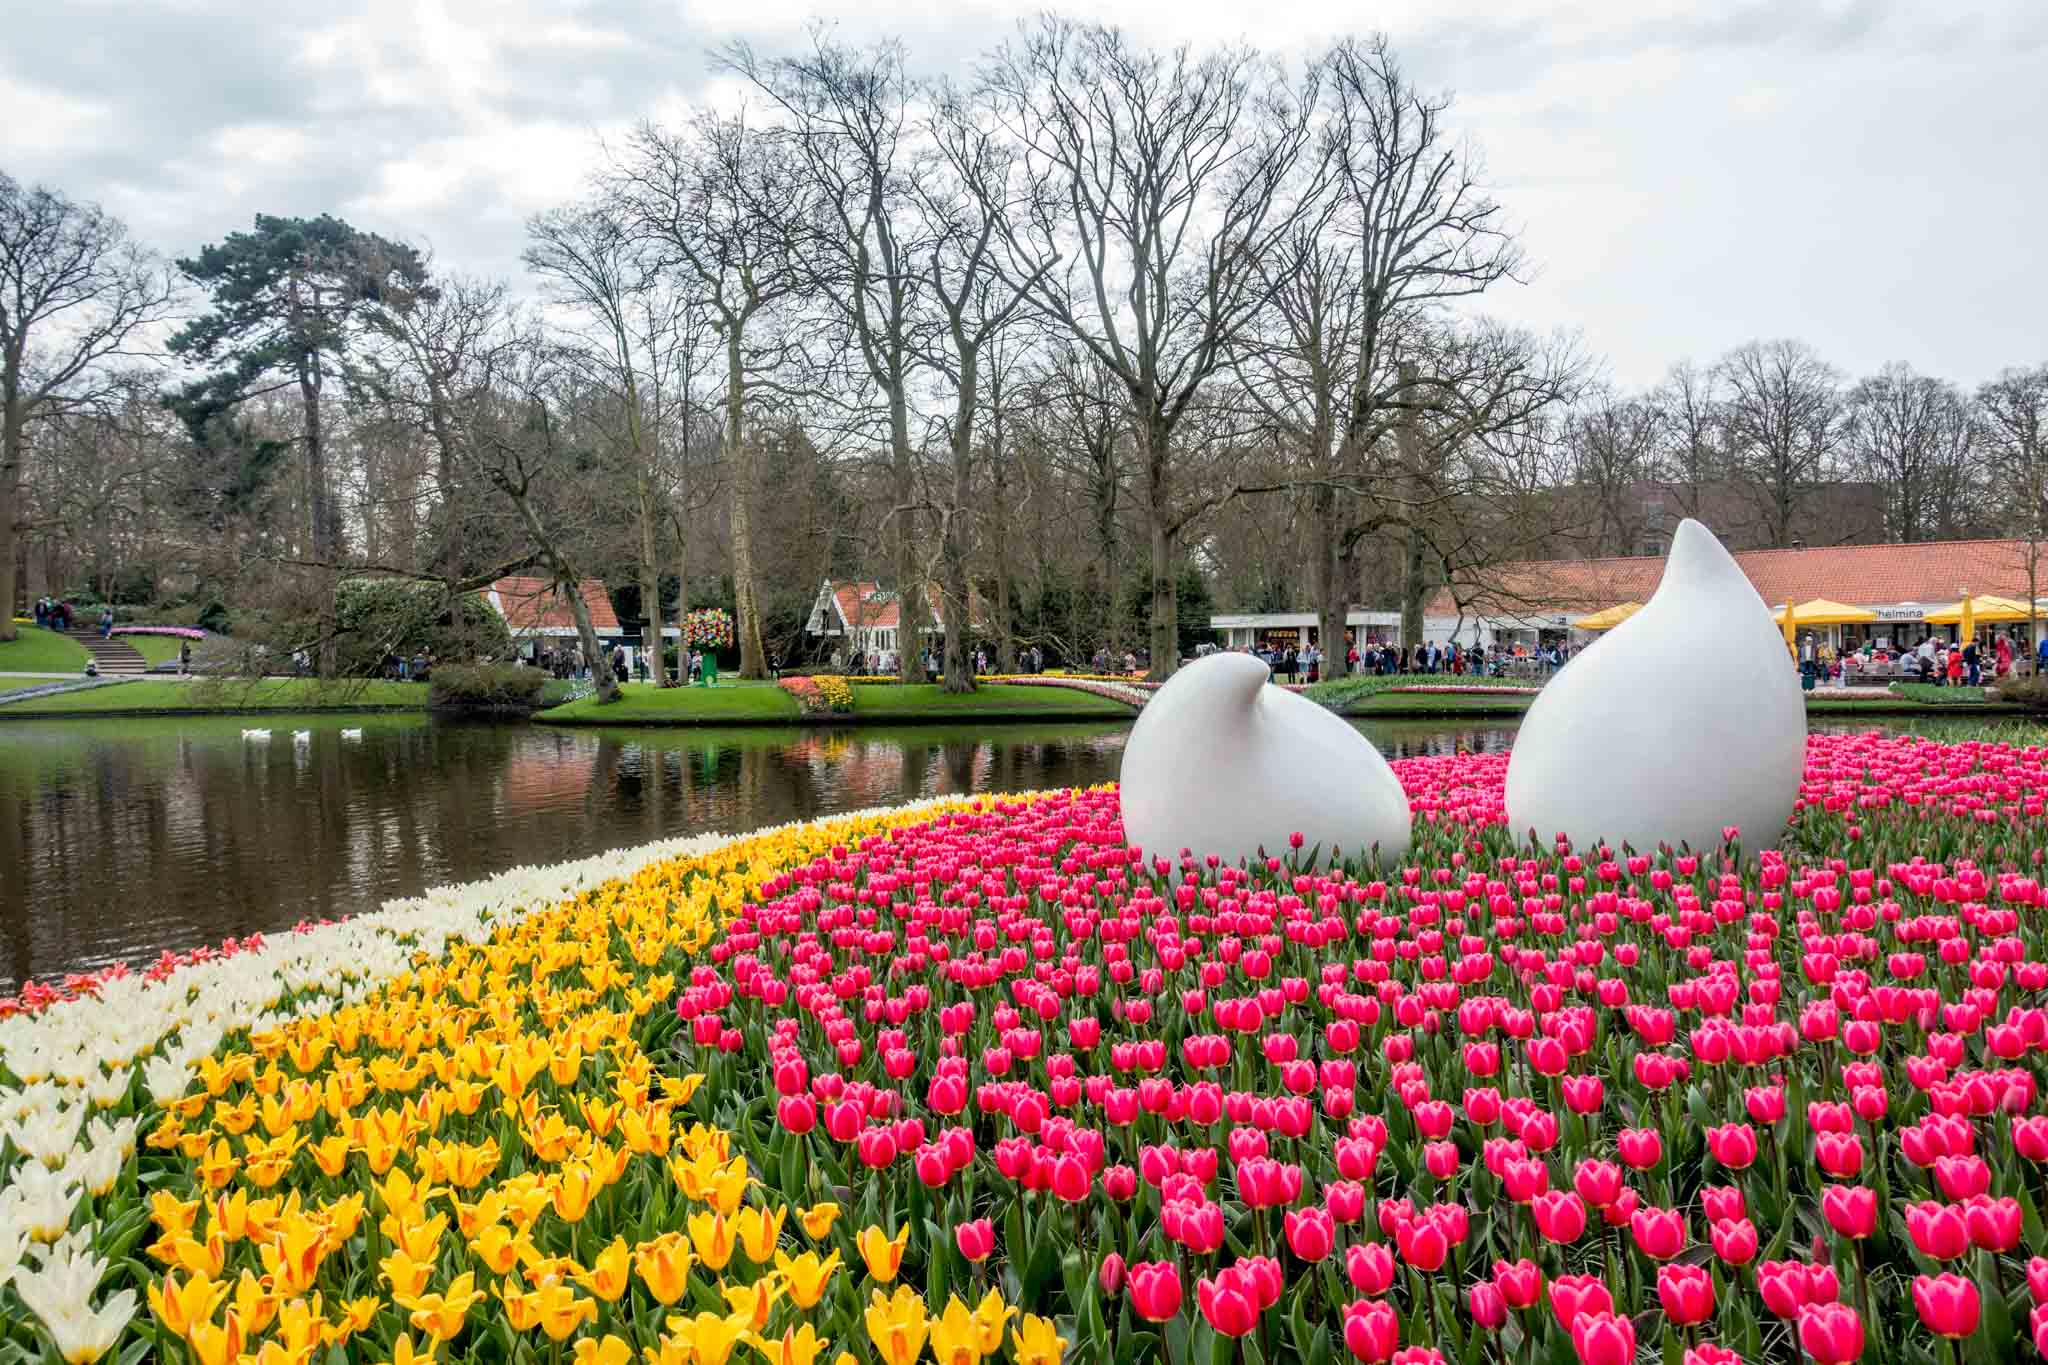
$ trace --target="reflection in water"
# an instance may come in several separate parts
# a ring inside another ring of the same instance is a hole
[[[740,830],[932,795],[1089,785],[1114,779],[1128,727],[1114,724],[826,729],[586,730],[435,723],[423,717],[274,718],[269,744],[245,743],[238,718],[0,723],[0,992],[39,977],[359,912],[428,887],[682,833]],[[1513,721],[1373,721],[1359,726],[1390,758],[1504,750],[1512,739]],[[294,745],[292,730],[311,730],[310,743]],[[362,728],[360,741],[343,740],[341,728]]]

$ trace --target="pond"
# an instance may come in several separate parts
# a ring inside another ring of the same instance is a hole
[[[0,994],[29,979],[89,968],[375,908],[387,899],[521,865],[555,862],[670,835],[746,829],[932,795],[1086,785],[1114,779],[1129,726],[1112,723],[842,729],[594,730],[453,723],[412,716],[268,717],[269,743],[245,742],[242,717],[0,723]],[[1357,727],[1391,757],[1505,749],[1513,739],[1513,720],[1361,721]]]

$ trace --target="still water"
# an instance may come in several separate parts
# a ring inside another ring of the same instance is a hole
[[[0,723],[0,994],[28,979],[95,967],[374,908],[387,899],[521,865],[554,862],[676,834],[739,830],[932,795],[1085,785],[1114,779],[1129,726],[1120,724],[753,730],[581,730],[442,722],[422,717],[268,717],[269,743],[245,742],[243,717]],[[1359,728],[1391,757],[1507,748],[1514,722],[1360,721]]]

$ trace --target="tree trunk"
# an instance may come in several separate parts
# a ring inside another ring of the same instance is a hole
[[[1401,603],[1401,642],[1404,649],[1411,650],[1424,638],[1424,540],[1420,527],[1410,526],[1406,531]]]
[[[687,628],[686,619],[690,611],[688,551],[688,539],[682,507],[674,508],[675,550],[674,566],[678,582],[677,604],[678,652],[676,680],[679,685],[688,682],[688,659],[690,645],[684,634]]]
[[[615,702],[621,694],[609,660],[604,653],[580,589],[580,583],[565,562],[550,554],[554,562],[557,590],[566,593],[584,654],[593,662],[592,670],[600,704]]]
[[[751,449],[743,438],[744,366],[737,325],[727,327],[728,385],[725,454],[732,481],[731,521],[735,598],[740,654],[739,676],[749,679],[766,679],[767,669],[758,601],[751,515],[751,496],[754,470]]]
[[[971,478],[975,404],[977,400],[976,353],[969,347],[961,346],[955,420],[953,426],[951,507],[944,523],[942,546],[944,657],[943,687],[947,693],[960,694],[975,691],[976,683],[972,660],[972,626],[966,540],[967,518],[972,497]]]
[[[304,414],[305,470],[312,556],[320,567],[315,569],[320,637],[317,652],[317,674],[329,680],[336,674],[338,623],[334,598],[338,576],[335,566],[338,557],[339,519],[328,484],[320,396],[322,378],[316,353],[303,359],[298,371]]]
[[[18,635],[14,620],[18,587],[17,572],[20,542],[18,533],[21,504],[21,475],[26,422],[22,404],[12,391],[15,386],[10,382],[0,420],[0,641],[14,640]]]
[[[1337,490],[1325,483],[1311,489],[1312,537],[1315,558],[1313,584],[1318,616],[1318,645],[1323,656],[1320,675],[1323,680],[1344,677],[1348,670],[1348,656],[1344,633],[1350,587],[1340,547],[1343,532],[1338,523]]]
[[[898,600],[899,682],[924,682],[925,625],[928,619],[928,587],[918,567],[916,555],[916,517],[911,505],[916,501],[915,468],[909,435],[907,397],[900,379],[890,389],[890,409],[892,489],[895,505],[891,526],[892,571],[895,575]]]
[[[658,588],[659,570],[656,527],[660,512],[651,472],[644,457],[638,460],[639,563],[638,575],[643,623],[643,648],[648,652],[648,672],[651,683],[658,688],[665,685],[666,676],[663,658],[663,640]]]
[[[1171,677],[1179,665],[1176,583],[1174,579],[1174,552],[1177,533],[1170,520],[1167,447],[1167,432],[1155,422],[1145,434],[1146,508],[1150,547],[1149,680],[1162,682]]]
[[[1012,577],[1007,550],[1008,536],[999,533],[990,537],[992,548],[994,601],[989,604],[990,620],[996,639],[996,666],[998,672],[1007,675],[1018,671],[1017,635],[1011,609]],[[1010,508],[1004,461],[999,449],[992,451],[992,502],[1000,515],[1008,515]]]

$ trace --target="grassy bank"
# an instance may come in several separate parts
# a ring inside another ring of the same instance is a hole
[[[1538,686],[1532,680],[1449,674],[1391,675],[1355,674],[1314,684],[1305,689],[1302,695],[1325,706],[1342,709],[1396,688],[1423,686],[1451,686],[1494,689],[1505,693],[1526,692],[1533,696]]]
[[[650,684],[625,684],[618,701],[601,705],[593,695],[536,713],[535,719],[551,723],[593,725],[680,724],[771,724],[797,721],[800,707],[788,693],[774,683],[724,682],[715,687],[656,688]]]
[[[181,637],[157,635],[116,635],[115,639],[132,647],[152,666],[162,663],[174,662],[179,658],[181,646],[188,642]]]
[[[1361,717],[1381,715],[1422,716],[1461,714],[1519,715],[1527,710],[1537,694],[1532,690],[1495,689],[1492,695],[1380,691],[1365,696],[1339,709],[1341,715]]]
[[[69,715],[142,715],[340,711],[396,708],[424,709],[428,697],[426,684],[355,680],[324,682],[316,679],[200,680],[151,679],[8,703],[0,698],[0,719]]]
[[[1035,685],[984,683],[971,693],[950,694],[933,684],[854,684],[854,716],[861,719],[937,720],[961,717],[1058,718],[1072,715],[1109,717],[1135,715],[1135,709],[1120,702],[1076,689]]]
[[[935,685],[854,684],[852,713],[804,718],[795,699],[775,684],[727,683],[714,688],[656,688],[646,685],[627,684],[619,701],[601,706],[592,696],[538,713],[535,719],[550,723],[580,725],[712,725],[793,723],[805,719],[820,723],[857,724],[889,722],[916,723],[939,721],[1125,718],[1135,714],[1133,707],[1077,690],[1012,684],[985,684],[970,694],[947,694]]]
[[[0,672],[82,673],[89,656],[84,647],[69,637],[32,625],[18,627],[18,639],[0,642]]]

